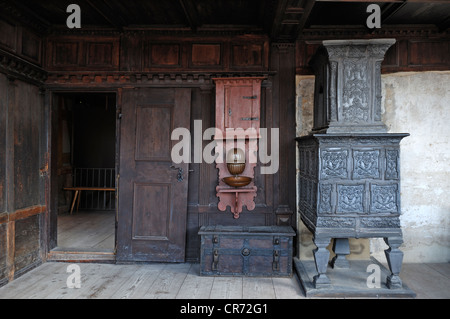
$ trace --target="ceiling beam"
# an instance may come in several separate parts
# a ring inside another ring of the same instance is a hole
[[[181,0],[179,0],[180,5],[182,8],[187,21],[189,26],[193,32],[196,32],[198,27],[201,26],[195,6],[193,5],[191,1]]]
[[[275,39],[279,38],[281,32],[282,26],[282,22],[284,17],[288,2],[288,0],[282,0],[278,1],[277,7],[275,11],[275,15],[272,26],[271,31],[271,35],[270,33],[271,38]]]
[[[299,23],[296,30],[295,38],[297,38],[301,32],[302,32],[305,27],[309,17],[311,13],[316,1],[307,1],[307,2],[302,15],[299,21]]]
[[[278,4],[276,9],[271,31],[271,38],[277,41],[295,41],[299,34],[305,27],[314,6],[315,0],[296,1],[288,0],[281,0],[276,4]]]

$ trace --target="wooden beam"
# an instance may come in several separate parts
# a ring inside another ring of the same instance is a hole
[[[16,221],[22,219],[39,214],[40,214],[46,211],[46,206],[38,205],[34,206],[18,210],[17,209],[14,213],[10,213],[9,217],[9,221]]]
[[[13,280],[14,279],[15,269],[14,265],[15,257],[15,222],[8,222],[7,224],[6,239],[6,269],[8,280],[9,282]]]
[[[285,15],[286,7],[287,9],[288,0],[280,0],[278,3],[276,10],[274,21],[272,25],[271,32],[271,38],[277,39],[279,36],[281,32],[281,27],[284,15]]]
[[[196,32],[198,28],[201,24],[198,18],[197,12],[191,1],[181,0],[179,0],[180,5],[182,8],[187,21],[189,26],[193,32]]]
[[[296,39],[299,33],[304,28],[315,3],[315,0],[306,1],[300,2],[302,3],[286,0],[280,0],[275,13],[274,21],[272,27],[271,38],[275,40],[288,41],[292,41]]]
[[[295,38],[297,38],[300,33],[302,32],[306,25],[308,19],[311,13],[313,8],[316,1],[307,1],[307,3],[305,7],[302,15],[299,21],[299,23],[296,30]]]

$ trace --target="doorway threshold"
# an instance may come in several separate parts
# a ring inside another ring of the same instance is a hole
[[[114,250],[104,250],[100,251],[91,249],[70,248],[58,247],[49,252],[47,256],[47,261],[53,261],[76,262],[96,262],[115,263],[116,257]]]

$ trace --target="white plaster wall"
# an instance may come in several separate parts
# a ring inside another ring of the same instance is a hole
[[[403,139],[401,143],[401,206],[402,214],[400,219],[404,237],[404,242],[400,249],[404,252],[404,262],[450,262],[450,81],[450,71],[444,72],[408,72],[382,75],[382,118],[388,128],[388,132],[397,133],[405,132],[410,133],[409,137]],[[377,257],[384,254],[385,244],[372,240],[371,253]]]
[[[410,133],[409,137],[404,138],[401,143],[401,206],[402,214],[400,218],[405,243],[399,248],[404,252],[404,262],[450,262],[450,70],[441,72],[407,72],[382,75],[382,112],[383,120],[391,133]],[[297,76],[297,136],[303,135],[309,131],[312,121],[314,77]],[[299,256],[312,257],[311,248],[312,242],[307,230],[299,221]],[[385,262],[384,249],[388,248],[381,239],[371,239],[370,244],[370,254],[381,261]],[[355,246],[368,250],[363,241],[354,242]],[[365,252],[360,252],[359,256],[366,256]]]

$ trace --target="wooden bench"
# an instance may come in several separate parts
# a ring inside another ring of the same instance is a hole
[[[69,191],[75,191],[75,193],[72,202],[70,212],[70,214],[72,214],[74,207],[75,203],[78,198],[77,207],[77,212],[80,200],[81,195],[81,191],[113,191],[117,190],[113,187],[65,187],[64,190]]]

